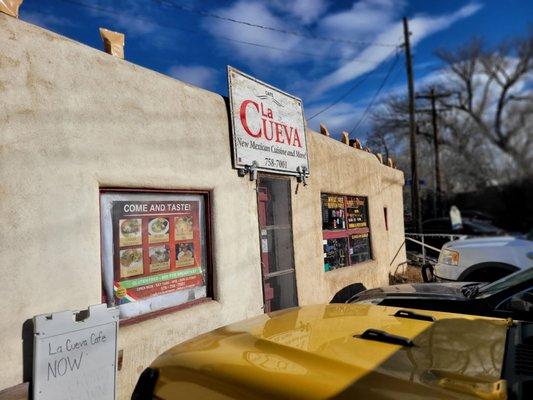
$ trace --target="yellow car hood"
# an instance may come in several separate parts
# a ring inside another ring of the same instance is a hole
[[[435,399],[475,398],[492,399],[506,399],[505,381],[500,380],[507,328],[507,321],[423,310],[412,310],[416,313],[433,316],[436,321],[425,321],[393,316],[399,308],[375,306],[366,304],[332,304],[301,307],[264,315],[221,328],[174,347],[158,358],[151,367],[158,370],[159,376],[155,391],[156,398],[167,399]],[[410,347],[364,339],[359,336],[370,327],[413,340],[414,346]]]

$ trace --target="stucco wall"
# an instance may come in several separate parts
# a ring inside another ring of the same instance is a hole
[[[123,369],[118,373],[120,399],[128,398],[139,373],[160,353],[172,345],[224,324],[262,313],[262,292],[255,184],[241,177],[232,169],[227,108],[222,97],[118,59],[34,26],[0,14],[0,163],[0,241],[2,245],[2,305],[0,309],[1,353],[0,389],[20,383],[22,379],[22,356],[21,333],[23,321],[37,314],[84,307],[101,301],[99,190],[103,187],[178,189],[204,189],[212,191],[213,263],[216,300],[120,328],[118,347],[124,351]],[[344,284],[360,280],[369,287],[386,283],[391,246],[386,236],[399,242],[403,240],[401,185],[403,174],[379,164],[373,155],[356,150],[315,133],[309,133],[309,147],[312,177],[309,186],[294,194],[295,182],[293,178],[293,220],[299,299],[302,304],[326,301]],[[325,274],[322,268],[322,250],[320,200],[320,191],[369,196],[371,228],[375,261]],[[383,231],[383,204],[387,205],[396,230]]]

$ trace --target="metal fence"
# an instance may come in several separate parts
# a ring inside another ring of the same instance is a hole
[[[451,234],[433,234],[411,233],[405,233],[405,239],[420,246],[421,246],[421,250],[422,266],[429,262],[434,263],[438,257],[428,257],[427,252],[428,249],[433,251],[440,255],[441,249],[432,246],[426,243],[426,238],[445,238],[451,241],[465,238],[465,235]]]
[[[452,234],[433,234],[411,233],[405,233],[405,241],[400,245],[391,262],[389,267],[393,267],[396,259],[400,253],[402,247],[407,245],[408,242],[414,243],[420,247],[420,252],[411,252],[406,250],[408,261],[402,262],[396,265],[396,270],[401,266],[408,263],[420,267],[422,270],[422,275],[425,282],[432,280],[432,273],[433,265],[437,263],[441,250],[441,249],[428,244],[426,242],[428,238],[445,238],[450,241],[466,238],[466,235]],[[428,251],[435,253],[435,256],[428,255]]]

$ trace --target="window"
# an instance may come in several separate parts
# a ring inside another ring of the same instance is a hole
[[[499,304],[498,303],[497,309],[505,311],[516,312],[520,312],[533,313],[533,288],[529,288],[521,292],[516,293]]]
[[[372,259],[370,239],[370,232],[368,220],[367,198],[360,196],[350,196],[327,194],[321,194],[322,210],[322,221],[324,256],[324,269],[326,272],[332,270],[363,262]]]
[[[121,320],[181,305],[205,298],[209,295],[209,281],[207,251],[207,234],[206,211],[207,194],[162,192],[130,192],[110,191],[101,193],[102,270],[103,274],[103,299],[110,306],[119,306]]]

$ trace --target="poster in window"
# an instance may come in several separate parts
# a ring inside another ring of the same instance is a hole
[[[357,196],[346,196],[346,208],[348,229],[360,228],[364,227],[368,227],[367,217],[366,202],[366,198]]]
[[[327,195],[321,195],[322,203],[322,212],[323,230],[339,230],[346,229],[345,217],[344,198],[343,196]]]
[[[359,263],[366,261],[371,259],[371,251],[369,235],[367,232],[362,234],[356,234],[350,235],[350,245],[349,249],[350,259],[352,264]]]
[[[112,252],[104,251],[104,282],[108,305],[118,305],[121,310],[121,318],[138,313],[140,309],[150,311],[182,303],[206,296],[207,270],[205,259],[205,224],[203,220],[202,196],[198,195],[183,196],[170,194],[152,194],[148,195],[126,194],[102,195],[103,227],[108,229],[103,234],[104,250],[109,248]],[[159,299],[162,295],[173,295],[166,300]]]
[[[325,272],[335,269],[345,267],[348,261],[347,258],[347,237],[341,238],[324,240],[323,251],[324,249],[324,268]]]

